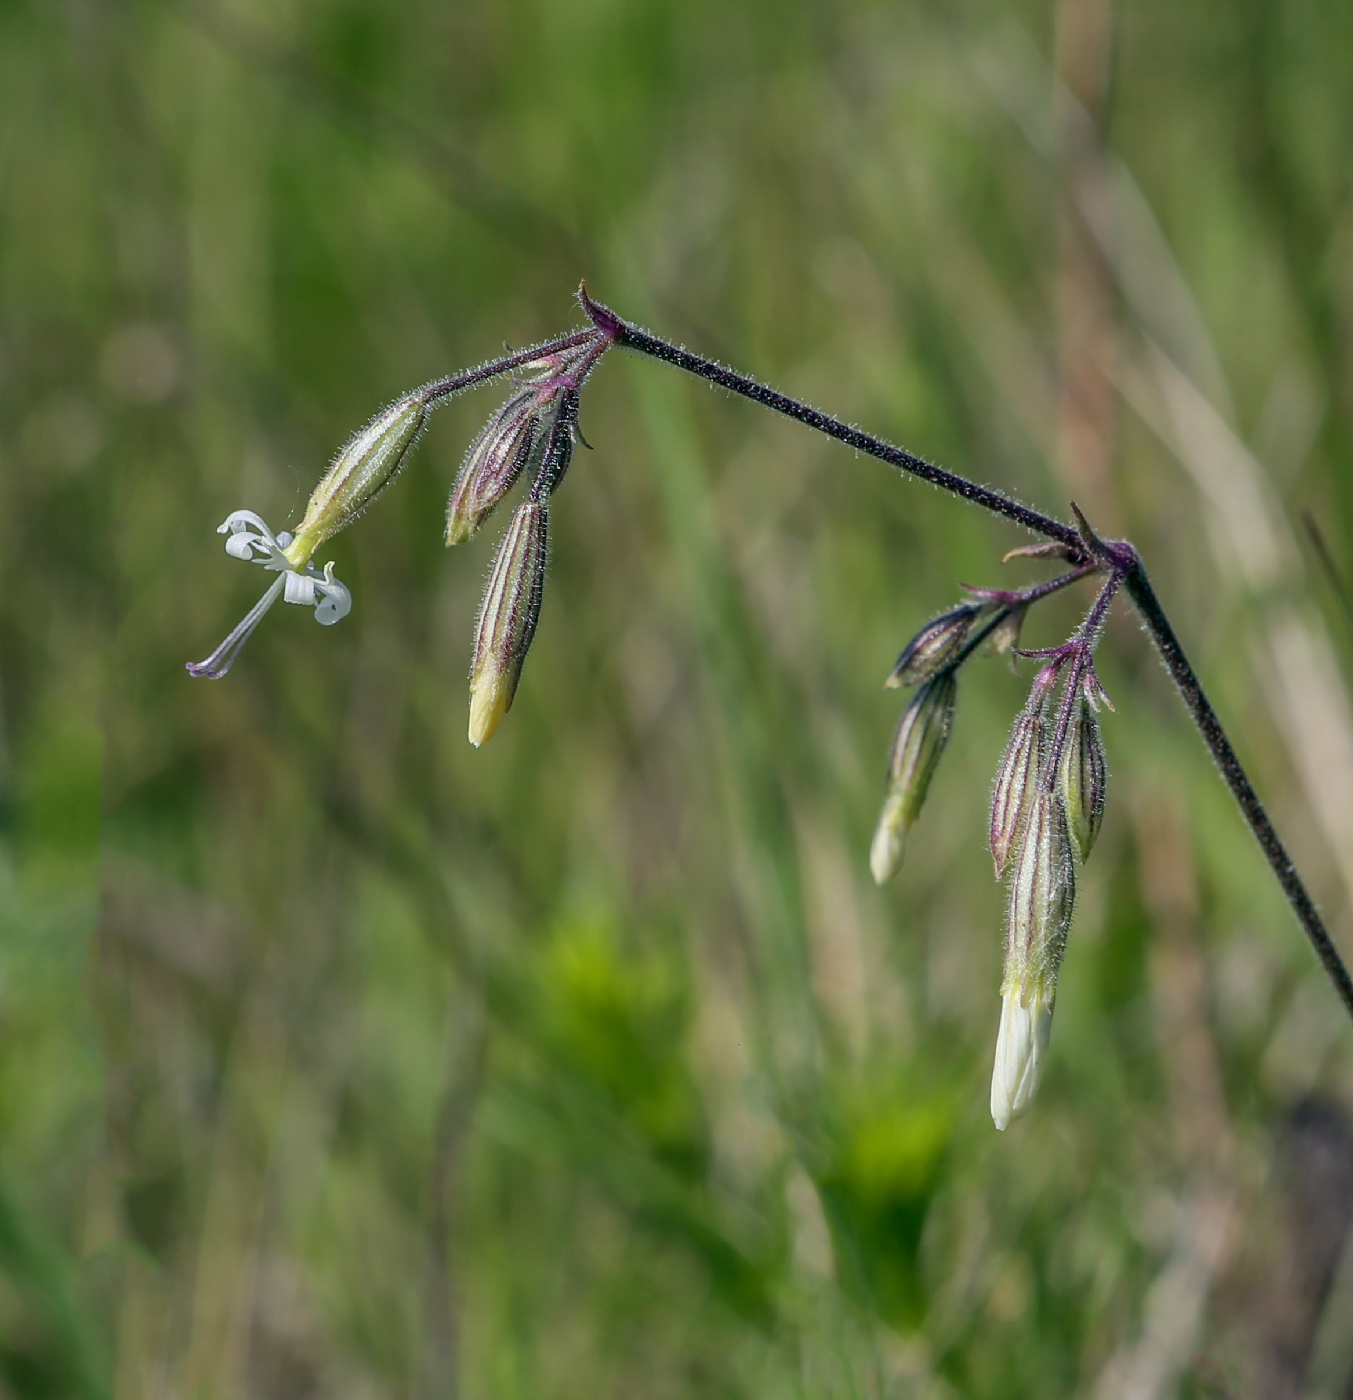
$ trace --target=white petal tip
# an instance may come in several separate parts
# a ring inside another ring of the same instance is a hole
[[[1029,1109],[1040,1082],[1045,1064],[1052,1019],[1052,999],[1037,992],[1021,994],[1017,989],[1004,993],[991,1087],[990,1105],[993,1122],[998,1130],[1004,1131],[1012,1120],[1021,1116]]]
[[[905,844],[905,831],[900,821],[893,820],[889,811],[886,807],[872,839],[870,854],[870,869],[876,884],[883,885],[897,874],[902,864]]]
[[[493,735],[511,702],[502,673],[489,661],[472,683],[470,702],[470,712],[467,736],[471,745],[478,748]]]

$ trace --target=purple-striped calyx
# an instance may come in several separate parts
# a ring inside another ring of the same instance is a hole
[[[989,839],[997,879],[1003,877],[1011,850],[1020,831],[1030,802],[1041,776],[1048,738],[1047,717],[1051,693],[1056,679],[1055,667],[1045,667],[1035,679],[1028,702],[1015,720],[1010,739],[1000,762],[993,787]]]
[[[896,732],[890,756],[887,791],[869,854],[871,871],[877,883],[882,884],[895,875],[901,864],[906,835],[918,816],[938,761],[947,742],[955,708],[957,687],[954,671],[944,671],[923,683],[905,709]]]
[[[929,622],[907,643],[885,683],[886,688],[917,684],[937,674],[951,663],[965,642],[976,619],[986,608],[985,603],[965,602]]]
[[[1070,837],[1060,791],[1040,784],[1030,805],[1014,855],[1007,912],[1004,973],[1001,990],[1003,1003],[991,1089],[991,1113],[996,1127],[1001,1130],[1027,1110],[1041,1080],[1050,1033],[1057,975],[1065,948],[1074,904],[1075,880]]]
[[[592,343],[553,354],[525,365],[513,394],[492,417],[469,448],[448,501],[446,532],[447,546],[470,539],[528,467],[536,472],[552,457],[557,468],[561,454],[566,467],[567,457],[554,444],[559,429],[566,424],[571,452],[579,385],[598,355]]]
[[[1097,716],[1085,693],[1080,693],[1074,698],[1072,715],[1059,765],[1058,786],[1066,811],[1070,833],[1082,861],[1087,859],[1102,824],[1107,785],[1107,761]]]
[[[428,386],[406,394],[377,415],[346,444],[310,497],[305,514],[285,552],[295,567],[302,568],[318,546],[347,526],[385,489],[408,460],[434,403]]]
[[[477,747],[492,735],[513,701],[521,670],[535,632],[543,594],[548,548],[548,506],[543,500],[527,499],[517,506],[499,546],[481,604],[476,631],[470,679],[469,741]]]

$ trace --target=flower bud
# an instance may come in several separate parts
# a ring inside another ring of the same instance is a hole
[[[1011,849],[1020,831],[1029,803],[1040,779],[1047,741],[1047,707],[1054,677],[1045,669],[1036,680],[1028,703],[1016,719],[1009,742],[998,767],[993,789],[989,839],[997,880],[1003,876]]]
[[[1021,990],[1011,989],[1002,993],[1002,1007],[991,1087],[990,1110],[996,1129],[1004,1131],[1011,1120],[1026,1112],[1040,1083],[1049,1042],[1053,1008],[1051,998],[1035,993],[1026,997]]]
[[[428,411],[427,389],[419,389],[407,394],[384,410],[346,444],[312,494],[303,520],[284,553],[294,567],[302,567],[320,544],[344,528],[387,486],[406,461],[425,423]]]
[[[1050,1031],[1057,975],[1066,944],[1074,902],[1074,874],[1067,823],[1060,794],[1040,787],[1033,799],[1016,850],[1007,915],[1003,1004],[991,1090],[991,1113],[999,1130],[1028,1108],[1041,1078]]]
[[[946,743],[956,703],[956,681],[952,672],[943,672],[926,682],[911,699],[899,722],[890,757],[887,793],[871,848],[870,863],[875,882],[882,884],[895,875],[901,864],[906,834],[919,814],[933,773]]]
[[[1075,880],[1067,822],[1060,793],[1041,786],[1034,796],[1016,849],[1007,910],[1005,985],[1054,985],[1064,949],[1074,904]]]
[[[1087,859],[1102,823],[1107,783],[1107,762],[1098,719],[1083,693],[1076,697],[1071,723],[1067,733],[1058,772],[1059,788],[1066,810],[1069,829],[1082,861]]]
[[[538,499],[546,499],[556,491],[567,472],[572,459],[579,409],[579,396],[576,390],[566,389],[561,395],[550,420],[542,433],[537,454],[538,475],[532,486],[531,495]]]
[[[493,415],[469,448],[448,502],[446,544],[453,545],[469,539],[517,481],[530,456],[539,432],[539,393],[534,387],[527,387],[516,393]]]
[[[979,603],[964,603],[933,620],[914,636],[901,653],[885,684],[888,689],[918,683],[935,675],[949,663],[961,648],[984,605]]]
[[[494,733],[503,715],[510,709],[521,670],[536,628],[544,585],[548,540],[548,507],[542,502],[527,499],[517,507],[500,544],[485,591],[477,624],[470,682],[469,742],[478,747]]]

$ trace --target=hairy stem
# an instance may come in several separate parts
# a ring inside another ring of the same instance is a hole
[[[597,342],[596,352],[585,361],[586,369],[590,370],[610,341],[598,336],[597,328],[588,328],[487,362],[430,386],[428,392],[428,404],[445,399],[503,373],[549,355],[575,348],[590,342]]]
[[[1224,779],[1238,803],[1285,895],[1349,1014],[1353,1018],[1353,982],[1305,886],[1271,822],[1187,658],[1139,560],[1127,575],[1124,585],[1195,722]]]
[[[613,312],[588,298],[584,289],[580,294],[585,311],[613,342],[671,364],[802,423],[819,432],[1010,519],[1047,538],[1066,545],[1079,556],[1083,554],[1082,538],[1074,528],[1022,505],[1010,497],[934,465],[917,456],[851,426],[722,365],[664,341],[621,320]]]
[[[1119,583],[1125,588],[1293,910],[1351,1018],[1353,1014],[1353,982],[1305,886],[1286,851],[1220,723],[1159,602],[1135,550],[1122,542],[1105,543],[1079,530],[862,431],[718,363],[667,342],[624,321],[611,310],[589,298],[584,287],[578,292],[581,304],[597,330],[611,342],[680,368],[989,510],[1067,548],[1068,560],[1079,567],[1097,556],[1112,575],[1101,597],[1105,607]]]

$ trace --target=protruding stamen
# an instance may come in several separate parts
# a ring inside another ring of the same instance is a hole
[[[246,641],[263,617],[282,594],[286,580],[293,575],[281,574],[271,585],[250,611],[223,641],[217,649],[201,662],[186,664],[186,669],[196,678],[220,679],[226,675]]]

